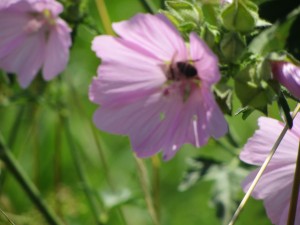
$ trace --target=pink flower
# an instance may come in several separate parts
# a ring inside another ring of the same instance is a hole
[[[300,138],[300,114],[294,120],[294,122],[292,130],[288,130],[272,159],[253,192],[253,197],[257,199],[263,199],[267,214],[273,224],[280,225],[286,225],[288,214],[294,176],[297,155]],[[285,124],[271,118],[261,117],[259,120],[259,129],[255,133],[248,141],[240,155],[241,160],[247,163],[259,166],[262,165],[282,130]],[[247,191],[258,171],[259,170],[255,170],[246,178],[242,185],[245,192]],[[300,213],[299,209],[300,203],[300,198],[299,198],[295,225],[300,225]]]
[[[217,138],[227,133],[227,124],[211,93],[211,86],[220,79],[217,58],[202,40],[194,32],[190,36],[190,45],[186,45],[179,33],[166,17],[161,15],[138,14],[129,20],[113,24],[113,28],[120,38],[103,35],[95,38],[91,47],[102,60],[102,64],[98,67],[98,76],[92,80],[89,96],[91,101],[101,105],[94,115],[94,121],[98,128],[113,133],[129,135],[134,150],[139,157],[148,157],[162,150],[164,154],[164,159],[170,159],[184,143],[190,143],[197,146],[201,146],[205,144],[210,136]]]
[[[288,89],[293,95],[299,99],[300,99],[300,67],[297,66],[291,63],[282,61],[272,61],[271,64],[273,76],[275,80],[276,80]]]
[[[61,4],[53,0],[0,0],[0,68],[8,72],[15,73],[18,75],[18,79],[22,87],[27,87],[41,68],[45,80],[50,80],[64,70],[69,57],[69,48],[71,44],[70,31],[68,25],[57,16],[62,12],[63,8]]]

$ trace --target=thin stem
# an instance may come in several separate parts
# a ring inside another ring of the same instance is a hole
[[[156,214],[158,218],[159,221],[160,217],[160,180],[160,176],[159,171],[160,165],[160,161],[157,155],[156,155],[152,157],[151,160],[153,171],[153,176],[152,181],[153,185],[152,185],[154,200],[154,208],[156,212]]]
[[[89,119],[88,118],[88,123],[94,139],[100,158],[102,167],[103,169],[105,178],[107,183],[114,193],[116,189],[113,183],[110,171],[109,170],[107,161],[103,149],[99,140],[94,126],[91,120]],[[72,95],[74,99],[77,104],[78,108],[86,119],[88,116],[77,93],[72,83],[72,80],[70,80],[66,83],[70,84],[71,92],[72,90]],[[119,207],[118,209],[117,207],[118,214],[119,212],[120,219],[124,225],[128,225],[123,211],[121,207]]]
[[[154,204],[153,203],[151,194],[148,187],[148,177],[147,170],[142,160],[134,156],[134,157],[136,161],[139,175],[139,179],[141,187],[143,191],[148,211],[152,220],[155,225],[159,225],[160,224],[158,218],[158,216],[155,210]]]
[[[19,126],[21,125],[21,121],[23,117],[24,111],[25,113],[25,108],[23,107],[21,107],[18,111],[17,115],[13,124],[10,130],[7,144],[11,150],[13,147],[14,142],[15,144],[15,140],[18,134],[19,129],[20,131]],[[4,186],[7,174],[5,170],[4,169],[0,177],[0,191],[1,193],[4,188]]]
[[[0,210],[1,214],[5,215],[4,216],[11,225],[16,225],[14,223],[6,214],[1,208]]]
[[[142,3],[149,12],[154,14],[155,13],[157,12],[157,8],[155,4],[154,5],[153,0],[141,0]]]
[[[96,0],[97,7],[98,9],[99,15],[103,24],[105,32],[110,35],[114,35],[114,31],[112,30],[111,23],[109,16],[104,0]]]
[[[243,208],[251,195],[255,187],[260,179],[262,175],[277,149],[279,145],[282,140],[288,129],[288,125],[286,124],[275,143],[272,148],[268,156],[262,165],[256,176],[247,192],[241,202],[234,214],[231,220],[228,225],[233,225],[236,221]],[[298,103],[295,110],[294,111],[292,116],[293,120],[300,109],[300,103]]]
[[[61,165],[61,154],[62,130],[62,126],[61,121],[62,120],[58,119],[56,130],[55,141],[54,161],[54,185],[55,193],[57,193],[59,192],[61,181],[61,170],[62,172]],[[60,214],[61,216],[61,203],[59,199],[56,194],[55,204],[56,208],[55,209],[59,216]]]
[[[71,133],[68,121],[65,118],[63,121],[65,125],[66,136],[70,149],[77,172],[80,180],[83,186],[83,189],[87,198],[89,205],[90,208],[94,216],[97,225],[104,225],[100,219],[99,215],[101,214],[98,212],[97,205],[91,193],[92,193],[90,186],[89,186],[87,177],[85,175],[82,164],[81,163],[80,157],[77,146],[74,142],[74,140]]]
[[[5,144],[2,138],[1,133],[0,135],[0,157],[6,165],[17,181],[27,194],[28,196],[35,205],[40,212],[48,223],[51,225],[63,225],[63,224],[59,218],[50,210],[42,199],[40,194],[36,187],[34,185],[23,171],[24,171],[18,163]]]
[[[296,162],[296,166],[294,178],[293,187],[291,196],[291,200],[290,204],[288,220],[287,225],[294,225],[295,223],[295,221],[297,209],[298,200],[300,183],[300,143],[299,143],[297,160]]]

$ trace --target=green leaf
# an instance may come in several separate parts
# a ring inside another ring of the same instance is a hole
[[[232,113],[232,88],[222,83],[220,83],[216,85],[214,89],[214,92],[216,96],[216,100],[222,111],[227,114],[231,115]]]

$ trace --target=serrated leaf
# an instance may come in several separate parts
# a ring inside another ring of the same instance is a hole
[[[241,189],[240,184],[241,182],[247,174],[246,170],[239,166],[239,162],[237,159],[233,159],[229,165],[215,165],[210,169],[205,178],[207,180],[213,181],[212,196],[213,196],[212,200],[212,204],[217,208],[217,214],[218,218],[222,221],[222,224],[227,224],[236,208],[237,204],[238,193]]]

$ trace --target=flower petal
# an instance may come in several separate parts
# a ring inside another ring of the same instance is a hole
[[[199,38],[197,34],[193,32],[193,33],[190,34],[190,51],[191,59],[194,60],[195,65],[198,72],[198,75],[200,79],[206,82],[210,85],[219,81],[221,77],[220,74],[218,66],[218,60],[216,56],[209,48],[204,41]]]
[[[275,81],[276,80],[279,82],[289,90],[295,97],[300,98],[300,68],[293,64],[288,62],[278,61],[274,61],[270,64],[272,65],[272,70]]]
[[[28,86],[41,67],[44,57],[45,42],[43,32],[38,33],[27,37],[24,41],[23,45],[19,47],[14,49],[10,54],[2,58],[0,62],[0,67],[7,71],[18,74],[18,78],[21,85],[24,88]]]
[[[153,57],[157,58],[163,61],[169,61],[176,58],[177,61],[186,60],[187,58],[187,53],[185,44],[180,34],[167,18],[161,14],[156,15],[144,14],[138,14],[132,18],[132,19],[113,24],[113,28],[119,36],[120,36],[125,40],[129,41],[142,48],[153,55]]]
[[[228,131],[228,126],[223,114],[220,109],[215,100],[213,95],[210,90],[203,85],[203,87],[201,88],[204,101],[205,108],[206,114],[205,118],[207,118],[207,122],[210,135],[214,137],[215,138],[219,138],[225,135]]]
[[[0,58],[8,54],[9,53],[18,46],[24,42],[25,36],[23,30],[23,29],[26,24],[28,20],[27,16],[26,16],[22,14],[3,11],[3,12],[0,13],[0,31],[1,29],[0,36]]]
[[[257,165],[261,165],[265,160],[284,127],[284,125],[278,121],[274,119],[264,117],[260,117],[258,121],[259,125],[259,129],[255,133],[248,141],[240,155],[241,160],[247,163]],[[289,162],[294,162],[297,152],[299,140],[299,137],[295,135],[295,133],[289,130],[288,130],[286,134],[280,144],[273,158],[272,157],[272,162],[284,163]],[[297,116],[297,121],[299,120],[299,116]]]
[[[55,26],[51,28],[49,36],[47,41],[47,45],[45,51],[45,62],[43,68],[43,75],[45,79],[45,80],[49,80],[64,70],[67,64],[69,57],[69,48],[71,44],[70,31],[69,27],[67,25],[63,20],[59,19],[58,18],[56,26]]]
[[[96,38],[93,42],[93,49],[103,61],[98,70],[99,76],[93,80],[90,90],[90,99],[94,102],[104,105],[111,104],[124,104],[131,100],[136,100],[142,96],[153,93],[153,90],[157,91],[157,89],[161,87],[166,80],[163,70],[157,61],[139,51],[139,48],[123,40],[106,36],[102,36]]]

